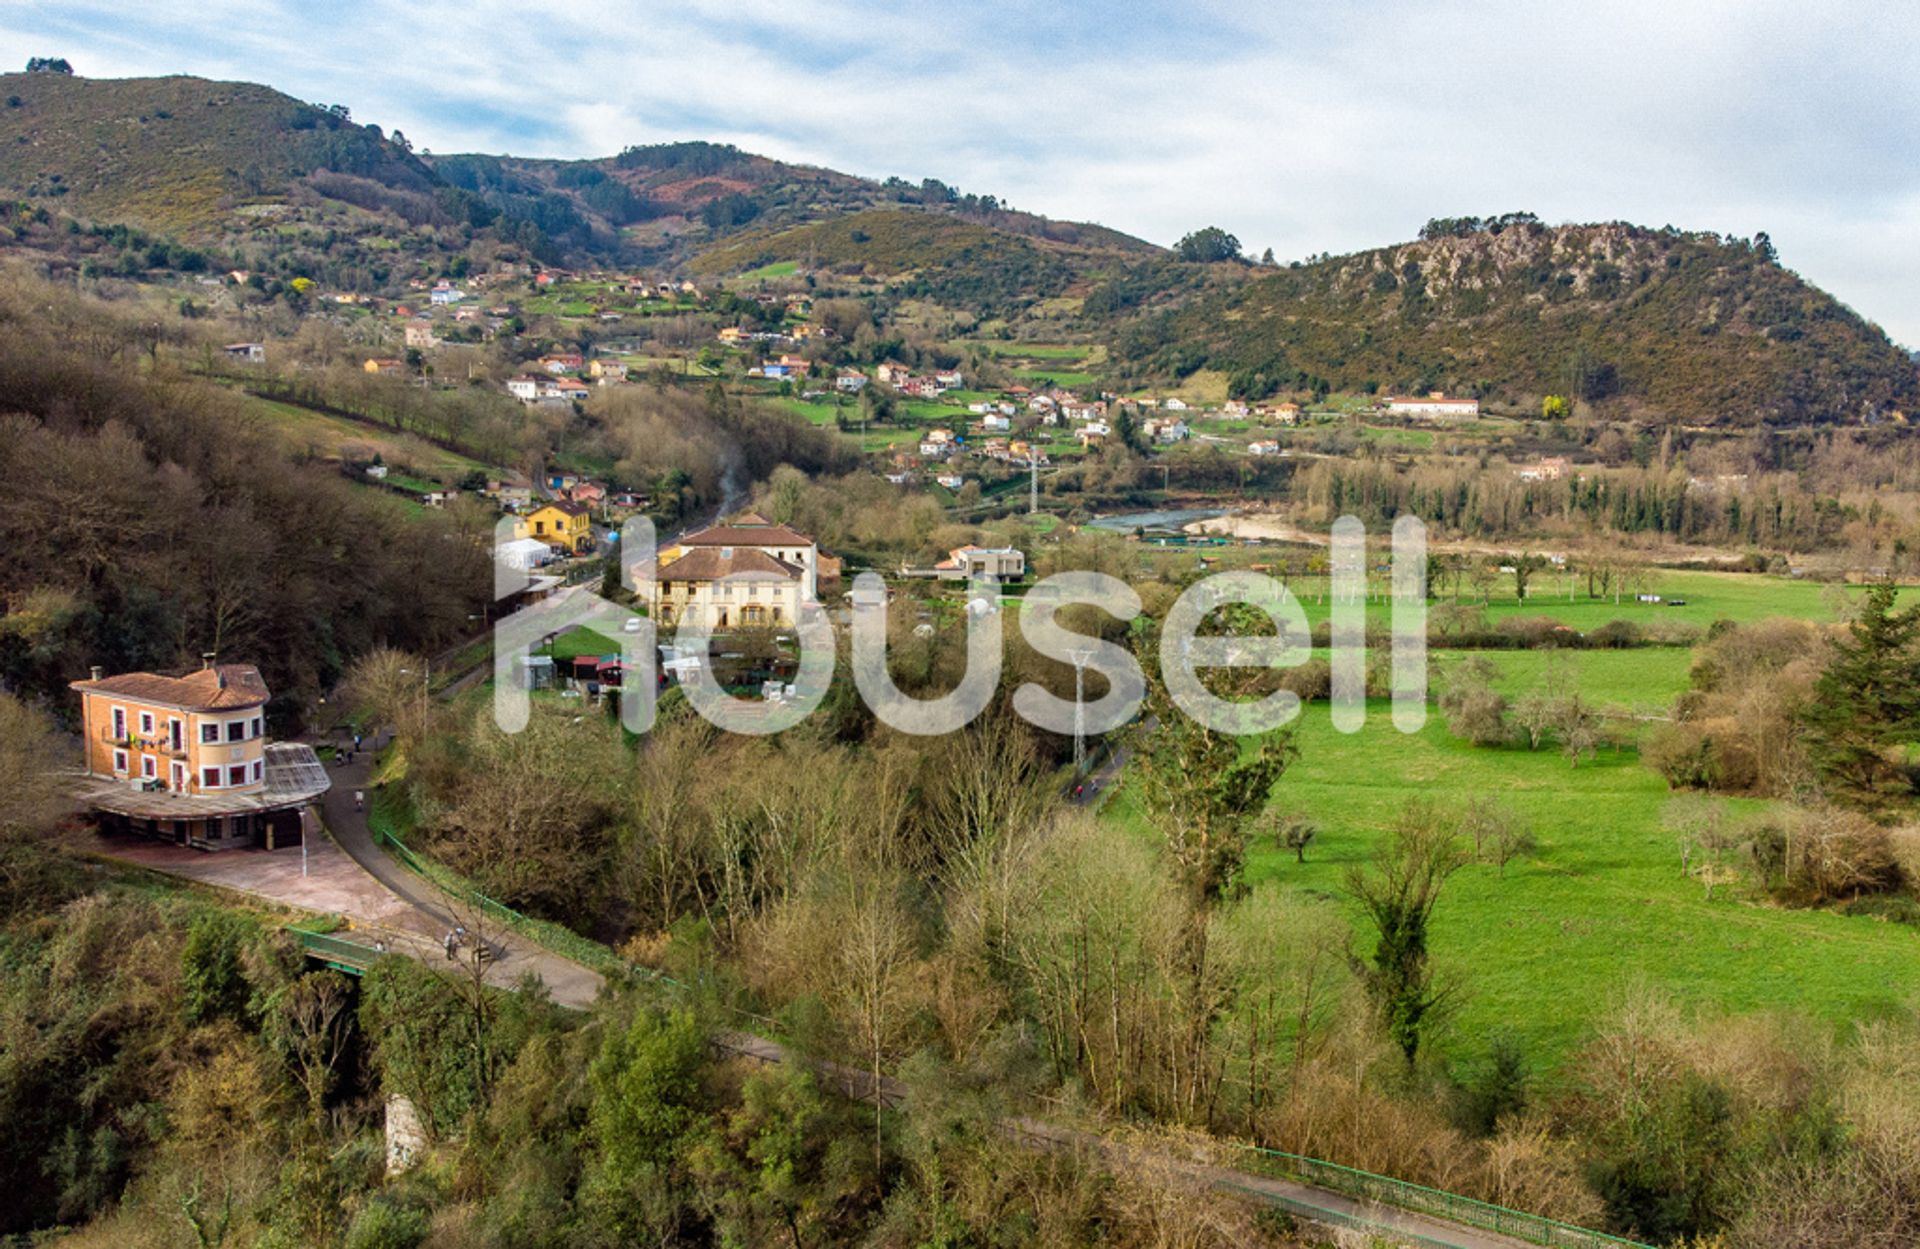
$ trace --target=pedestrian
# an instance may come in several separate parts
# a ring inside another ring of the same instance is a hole
[[[361,747],[362,743],[362,735],[356,731],[353,737],[353,749],[356,753]]]
[[[455,948],[456,942],[454,934],[450,929],[444,938],[445,954],[447,960],[452,961],[455,956]]]
[[[364,791],[356,790],[354,793],[355,809],[357,813],[364,810]]]

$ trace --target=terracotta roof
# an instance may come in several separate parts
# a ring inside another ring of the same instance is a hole
[[[715,525],[680,538],[677,544],[695,547],[737,546],[813,546],[813,540],[784,525],[773,524],[758,516],[749,515],[734,522]]]
[[[556,500],[547,502],[535,510],[534,515],[550,508],[561,512],[569,516],[575,516],[588,515],[590,511],[585,505],[568,500]]]
[[[230,664],[203,669],[184,676],[171,676],[149,673],[132,673],[70,683],[75,690],[121,696],[136,701],[158,703],[190,710],[229,710],[265,704],[270,694],[254,665]]]
[[[730,556],[717,547],[699,547],[659,568],[654,561],[647,561],[636,567],[636,576],[641,580],[709,581],[731,576],[773,576],[790,580],[799,578],[802,571],[797,565],[785,563],[762,551],[748,547],[734,548]]]

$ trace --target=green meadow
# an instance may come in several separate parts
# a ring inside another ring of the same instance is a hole
[[[1661,596],[1661,603],[1640,603],[1631,595],[1589,597],[1584,575],[1545,568],[1533,576],[1526,600],[1516,599],[1512,575],[1498,576],[1484,605],[1491,622],[1511,617],[1548,616],[1583,632],[1615,620],[1630,620],[1647,627],[1678,622],[1705,628],[1722,619],[1745,623],[1773,616],[1813,620],[1833,620],[1837,588],[1810,581],[1772,575],[1657,569],[1648,570],[1647,592]],[[1155,548],[1155,558],[1191,559],[1205,555],[1218,570],[1263,563],[1284,580],[1312,623],[1329,616],[1327,578],[1306,571],[1310,557],[1318,568],[1326,553],[1253,548]],[[1429,611],[1451,604],[1482,605],[1480,596],[1465,578],[1456,592],[1450,577],[1429,603]],[[1389,576],[1377,572],[1370,577],[1369,618],[1383,622],[1389,618]],[[1902,603],[1912,602],[1920,587],[1903,588]],[[1371,552],[1383,561],[1388,557],[1384,540]]]
[[[1920,930],[1869,918],[1785,908],[1725,890],[1712,899],[1682,871],[1676,842],[1661,826],[1668,788],[1632,751],[1608,751],[1574,769],[1558,751],[1475,748],[1452,738],[1436,714],[1414,735],[1395,731],[1385,702],[1375,702],[1360,733],[1335,732],[1325,704],[1309,704],[1294,725],[1301,754],[1275,791],[1279,806],[1309,815],[1321,829],[1301,865],[1291,851],[1268,843],[1251,847],[1244,877],[1253,890],[1284,890],[1324,901],[1359,919],[1348,902],[1344,876],[1366,860],[1399,815],[1415,803],[1459,804],[1474,796],[1498,797],[1524,816],[1537,840],[1537,850],[1499,870],[1490,864],[1470,863],[1447,884],[1436,912],[1432,948],[1437,967],[1456,988],[1452,1011],[1436,1038],[1441,1052],[1468,1059],[1493,1035],[1512,1033],[1541,1073],[1550,1077],[1604,1016],[1638,989],[1654,989],[1696,1008],[1737,1013],[1767,1010],[1799,1012],[1837,1025],[1907,1008],[1920,1002]],[[1129,836],[1154,837],[1124,785],[1104,811]],[[1621,690],[1623,670],[1609,663],[1582,667],[1581,682],[1596,696]],[[1621,654],[1669,662],[1663,649]],[[1671,672],[1649,677],[1670,684]]]

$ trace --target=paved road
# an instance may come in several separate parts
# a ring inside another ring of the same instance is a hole
[[[333,842],[388,894],[403,901],[417,923],[438,942],[455,922],[443,892],[404,866],[376,844],[364,810],[356,810],[355,793],[371,794],[372,751],[361,751],[350,764],[332,768],[333,786],[322,801],[325,824]],[[489,973],[489,980],[510,988],[530,969],[545,982],[556,1003],[579,1008],[591,1005],[602,987],[603,978],[592,970],[554,954],[511,933],[496,930],[486,935],[506,952]]]
[[[334,784],[322,803],[326,829],[316,830],[303,856],[299,846],[270,851],[249,848],[207,852],[131,835],[78,834],[78,849],[201,883],[243,892],[279,905],[346,918],[352,930],[342,935],[367,944],[377,942],[436,967],[445,961],[444,936],[455,924],[444,893],[400,864],[374,843],[364,812],[355,810],[354,792],[369,791],[370,758],[364,753],[353,765],[330,769]],[[497,928],[484,934],[502,954],[488,969],[488,982],[511,990],[530,970],[543,981],[557,1003],[578,1009],[592,1005],[604,982],[598,973]]]

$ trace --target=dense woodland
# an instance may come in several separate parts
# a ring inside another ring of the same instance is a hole
[[[0,509],[10,553],[0,583],[7,607],[0,639],[0,669],[9,688],[51,698],[96,662],[117,671],[192,666],[206,649],[256,661],[279,698],[275,712],[295,716],[332,686],[353,658],[381,641],[430,648],[465,633],[485,587],[486,553],[450,521],[417,520],[323,466],[293,464],[283,447],[249,425],[234,402],[216,388],[164,368],[144,369],[137,329],[39,286],[0,287],[0,473],[8,484]]]

